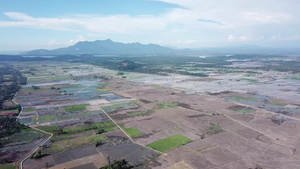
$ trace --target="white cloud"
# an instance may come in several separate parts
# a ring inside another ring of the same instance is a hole
[[[86,41],[84,37],[82,35],[78,35],[77,38],[78,39],[72,39],[66,42],[66,45],[70,46],[68,45],[73,45],[81,41]]]
[[[210,43],[247,42],[265,42],[269,40],[297,40],[300,33],[300,11],[300,1],[294,0],[225,0],[227,1],[213,0],[206,1],[202,0],[155,0],[179,5],[183,7],[170,9],[164,13],[157,15],[142,15],[138,16],[122,15],[103,15],[99,14],[91,15],[84,14],[70,15],[56,18],[52,17],[36,17],[30,16],[24,13],[12,12],[6,12],[4,14],[13,21],[0,21],[0,28],[15,27],[22,27],[38,29],[74,32],[76,34],[82,34],[89,38],[112,38],[109,36],[119,37],[126,36],[128,41],[153,42],[159,39],[167,45],[176,44],[180,47],[182,46],[187,47],[190,45]],[[85,39],[76,38],[65,42],[57,42],[58,38],[50,40],[49,45],[67,44],[70,45]],[[282,37],[276,37],[279,33]]]
[[[280,35],[272,35],[270,39],[273,40],[281,39],[283,37]]]
[[[51,39],[46,45],[51,48],[54,48],[62,46],[70,46],[75,44],[81,41],[86,41],[84,37],[81,35],[76,35],[78,36],[74,39],[71,39],[67,41],[58,41],[55,39]]]
[[[51,46],[61,44],[58,42],[54,39],[53,39],[49,41],[48,44],[49,45]]]
[[[177,44],[192,44],[198,42],[195,40],[178,40],[174,43]]]
[[[283,23],[291,20],[292,18],[292,16],[288,14],[284,13],[275,13],[257,12],[245,12],[243,15],[244,18],[249,21],[253,21],[259,23],[267,24],[274,23]]]
[[[228,39],[227,37],[228,41],[232,41],[236,39],[237,38],[233,35],[232,34],[228,35]]]
[[[91,32],[114,33],[119,33],[132,34],[141,33],[147,31],[151,31],[160,30],[164,28],[167,24],[163,19],[159,17],[149,16],[145,16],[131,17],[127,15],[113,15],[109,16],[95,15],[77,15],[64,18],[35,18],[30,16],[23,13],[13,12],[6,12],[5,15],[12,19],[13,19],[18,21],[0,21],[0,27],[25,27],[37,29],[59,30],[66,31],[87,31]]]
[[[249,38],[245,36],[240,36],[240,38],[238,38],[242,41],[246,41],[250,39]]]

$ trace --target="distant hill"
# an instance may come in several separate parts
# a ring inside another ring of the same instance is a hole
[[[154,44],[149,44],[145,45],[140,43],[125,43],[115,42],[109,39],[105,40],[99,40],[90,42],[88,41],[83,42],[79,42],[74,45],[69,47],[56,49],[52,50],[48,50],[42,49],[30,51],[23,53],[23,55],[41,56],[54,55],[73,54],[77,55],[86,54],[162,54],[175,53],[177,50],[166,47],[164,47]]]

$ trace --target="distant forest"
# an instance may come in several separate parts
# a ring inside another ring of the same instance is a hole
[[[0,110],[10,110],[18,108],[19,107],[6,107],[2,106],[4,102],[4,101],[8,100],[8,101],[12,100],[15,94],[21,87],[21,85],[25,85],[27,81],[27,78],[23,76],[21,72],[15,69],[12,66],[8,65],[3,66],[5,67],[0,67]]]
[[[81,63],[89,64],[103,67],[109,69],[121,71],[136,72],[144,73],[165,75],[167,73],[173,73],[194,76],[198,76],[203,77],[208,76],[204,73],[193,73],[175,68],[182,66],[186,64],[200,63],[202,64],[195,64],[191,67],[216,68],[224,68],[225,65],[232,65],[232,60],[251,61],[258,61],[262,63],[263,67],[255,67],[251,69],[269,70],[286,71],[290,71],[296,73],[300,73],[300,58],[295,61],[269,60],[275,58],[284,58],[285,56],[272,55],[258,54],[249,54],[226,56],[217,56],[204,58],[200,58],[195,56],[173,55],[158,55],[148,56],[132,55],[106,56],[95,56],[86,54],[78,56],[76,55],[60,55],[52,58],[34,57],[24,57],[17,55],[0,55],[0,61],[61,61]]]

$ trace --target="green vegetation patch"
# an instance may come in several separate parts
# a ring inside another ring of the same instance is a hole
[[[102,109],[105,110],[110,110],[123,109],[127,109],[139,107],[134,103],[118,103],[113,105],[107,106],[103,106]]]
[[[1,115],[2,114],[13,112],[18,113],[18,109],[14,109],[12,110],[8,110],[0,111]]]
[[[259,81],[255,79],[244,78],[238,79],[241,81],[247,81],[253,83],[257,83]]]
[[[51,133],[53,133],[57,131],[58,131],[59,128],[56,126],[37,126],[39,127],[35,127],[37,128],[44,131]]]
[[[254,75],[252,73],[248,73],[243,75],[246,77],[250,77]]]
[[[232,110],[236,112],[245,113],[256,113],[256,110],[252,108],[244,106],[240,106],[239,105],[235,106],[232,106],[227,109]]]
[[[125,161],[125,159],[117,161],[113,161],[113,162],[102,167],[99,169],[131,169],[135,167],[130,165]]]
[[[32,77],[28,77],[28,83],[42,82],[46,82],[59,81],[69,80],[73,78],[69,76],[52,77],[38,77],[30,76]]]
[[[45,134],[42,133],[37,131],[30,128],[26,128],[28,129],[22,129],[21,132],[17,133],[14,134],[8,137],[9,141],[5,141],[4,139],[4,141],[0,140],[0,144],[8,143],[19,142],[19,143],[21,142],[25,144],[31,143],[34,139],[45,137]]]
[[[16,169],[16,166],[13,164],[1,164],[0,167],[0,169]]]
[[[103,106],[102,109],[105,110],[114,109],[118,108],[123,107],[128,104],[126,103],[120,103],[116,104],[108,106]]]
[[[75,89],[76,88],[77,89],[84,88],[84,86],[79,84],[72,84],[68,85],[60,86],[56,87],[56,89]]]
[[[293,80],[300,80],[300,77],[294,77],[290,78]]]
[[[24,112],[28,113],[26,112],[34,112],[36,110],[33,108],[25,108],[24,111]]]
[[[3,129],[0,133],[0,138],[9,136],[14,134],[15,133],[19,133],[23,130],[28,128],[28,127],[18,122],[15,118],[5,117],[0,117],[0,122],[1,126],[5,129],[3,132]]]
[[[109,122],[105,122],[93,124],[82,126],[73,127],[64,129],[64,131],[68,133],[73,132],[71,133],[76,133],[89,130],[103,128],[107,128],[107,130],[112,129],[111,127],[115,127],[115,126],[114,122],[110,121]]]
[[[261,102],[263,100],[251,97],[236,96],[233,96],[231,97],[230,98],[236,101],[245,100],[253,101],[257,102]]]
[[[67,112],[78,111],[82,111],[86,110],[86,106],[90,105],[88,104],[79,104],[81,105],[76,105],[68,106],[64,107],[65,111]]]
[[[142,136],[143,135],[138,129],[134,128],[124,128],[125,132],[127,133],[133,138],[138,136]]]
[[[280,106],[284,107],[285,106],[289,104],[278,102],[269,102],[269,104]]]
[[[108,91],[112,91],[112,89],[108,88],[106,89],[97,89],[97,91],[102,92]]]
[[[46,151],[53,151],[58,152],[69,149],[81,147],[85,145],[94,144],[98,142],[107,142],[108,140],[108,139],[105,135],[101,134],[97,135],[92,135],[80,137],[78,137],[71,139],[62,140],[53,142],[52,146]]]
[[[56,121],[56,115],[47,115],[45,116],[39,116],[38,118],[40,123],[43,123]]]
[[[214,125],[212,126],[206,130],[206,133],[209,135],[213,135],[226,131],[224,130],[223,130],[221,126],[217,125]]]
[[[176,105],[178,104],[174,102],[170,102],[168,103],[159,103],[158,106],[159,109],[175,108],[179,106]]]
[[[147,145],[147,146],[152,148],[161,152],[165,152],[173,149],[186,144],[192,142],[192,140],[183,136],[179,134],[174,136],[173,136],[157,141]]]

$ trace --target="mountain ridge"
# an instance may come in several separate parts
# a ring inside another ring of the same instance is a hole
[[[177,51],[177,50],[162,46],[154,44],[142,44],[138,42],[132,43],[127,43],[115,42],[109,39],[105,39],[107,40],[86,41],[82,41],[68,47],[55,49],[51,50],[42,49],[34,50],[23,53],[23,55],[31,55],[35,56],[40,55],[54,55],[71,54],[75,54],[79,55],[84,54],[164,54],[173,53]]]
[[[300,48],[282,48],[262,47],[255,45],[242,45],[238,46],[216,47],[211,47],[191,49],[187,48],[183,49],[177,48],[166,47],[155,44],[142,44],[138,42],[130,43],[126,43],[116,42],[109,39],[104,40],[88,41],[81,41],[71,46],[67,47],[50,50],[42,49],[34,50],[26,52],[21,53],[21,55],[28,56],[46,56],[69,55],[82,55],[86,54],[91,55],[156,55],[161,54],[165,55],[172,54],[180,54],[199,55],[206,54],[210,55],[237,54],[300,54]]]

